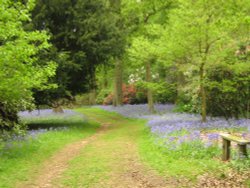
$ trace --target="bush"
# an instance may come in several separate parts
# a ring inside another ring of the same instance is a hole
[[[75,96],[75,100],[74,98],[75,102],[74,100],[74,105],[79,106],[85,105],[89,105],[89,95],[87,94],[81,94],[83,95],[79,95]]]
[[[114,96],[114,95],[115,94],[111,93],[104,99],[103,104],[105,105],[109,105],[113,104]]]
[[[123,84],[122,88],[123,92],[123,101],[122,99],[123,104],[135,104],[136,100],[136,93],[137,91],[135,86],[133,85],[127,85]]]
[[[123,104],[142,104],[147,103],[147,92],[145,88],[145,84],[141,83],[140,83],[136,85],[137,86],[131,84],[129,85],[123,84],[122,88],[123,94]],[[177,93],[176,88],[174,84],[169,84],[165,82],[161,82],[161,83],[154,84],[155,87],[153,88],[154,96],[154,101],[158,103],[173,103],[176,99]],[[108,94],[106,92],[105,95],[103,90],[98,96],[100,95],[100,99],[98,103],[100,104],[101,102],[102,96],[107,95],[103,102],[104,105],[108,105],[112,104],[114,96],[113,92]]]
[[[242,116],[247,117],[249,109],[249,96],[250,76],[249,78],[250,72],[248,66],[244,63],[239,63],[234,65],[230,65],[225,63],[226,64],[221,64],[214,67],[208,71],[208,78],[207,91],[208,95],[207,100],[207,107],[208,113],[214,116],[223,116],[227,118],[233,117],[238,118]]]
[[[147,99],[146,92],[145,90],[140,90],[138,89],[136,93],[136,98],[135,103],[138,104],[143,104],[147,103]]]
[[[0,102],[0,130],[6,130],[10,131],[15,128],[18,123],[19,123],[18,116],[18,109],[17,104],[10,104],[2,102]]]
[[[158,88],[155,92],[155,102],[160,103],[174,103],[176,99],[177,94],[176,85],[174,84],[170,84],[166,82],[161,82],[163,83],[159,83],[159,90]]]
[[[102,89],[98,94],[96,99],[96,103],[99,104],[101,104],[106,103],[104,102],[106,98],[110,95],[111,92],[110,89]]]
[[[142,91],[138,91],[134,85],[129,85],[123,84],[122,88],[123,96],[122,100],[123,104],[137,104],[144,101],[145,97],[145,95]],[[104,99],[103,104],[105,105],[109,105],[113,103],[114,95],[113,93],[109,93],[109,95]]]

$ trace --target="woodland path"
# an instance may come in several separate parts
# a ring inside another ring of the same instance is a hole
[[[138,138],[143,130],[143,126],[138,126],[131,121],[115,114],[108,114],[90,109],[81,110],[87,117],[90,121],[94,121],[101,124],[101,127],[95,135],[80,141],[68,145],[45,162],[40,170],[34,175],[34,179],[18,186],[21,188],[42,188],[73,187],[114,188],[155,188],[173,187],[173,183],[167,182],[164,178],[160,176],[153,170],[143,164],[140,159],[138,148]],[[66,172],[71,168],[74,173],[74,168],[80,173],[76,178]],[[67,183],[72,182],[72,178],[74,179],[73,183]],[[78,161],[74,162],[75,158]]]

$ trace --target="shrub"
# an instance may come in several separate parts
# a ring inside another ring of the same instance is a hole
[[[122,100],[123,104],[136,104],[140,102],[144,97],[143,98],[143,94],[140,90],[140,97],[142,98],[137,98],[138,94],[137,92],[138,92],[135,86],[133,85],[129,85],[123,84],[122,89],[123,94],[123,98]],[[113,103],[114,95],[113,93],[109,93],[109,95],[103,100],[103,104],[105,105],[109,105]]]
[[[176,89],[176,85],[174,84],[170,84],[166,82],[161,82],[160,84],[159,82],[159,87],[155,92],[155,102],[160,103],[174,103],[176,99],[177,93]]]
[[[223,116],[227,118],[233,117],[238,118],[242,116],[247,117],[249,109],[249,91],[250,79],[249,75],[250,73],[249,69],[249,65],[243,63],[239,63],[234,65],[230,65],[225,63],[226,64],[221,64],[214,67],[208,71],[208,80],[207,89],[208,93],[207,102],[208,113],[214,116]]]
[[[110,89],[102,89],[98,94],[96,99],[96,103],[99,104],[103,104],[105,100],[109,95],[111,93]]]
[[[136,87],[133,85],[127,85],[123,84],[122,88],[123,92],[123,104],[134,104],[136,101]]]
[[[114,94],[112,93],[111,93],[104,99],[103,104],[106,105],[111,105],[113,102],[114,98]]]
[[[81,94],[83,95],[79,95],[75,96],[74,101],[74,105],[79,106],[85,105],[89,105],[89,95],[87,94]]]

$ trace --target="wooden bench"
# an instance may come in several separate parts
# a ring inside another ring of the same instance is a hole
[[[247,144],[250,144],[250,141],[239,137],[224,133],[221,133],[220,136],[222,137],[223,141],[223,149],[222,160],[225,161],[229,160],[230,158],[230,151],[231,141],[236,142],[238,146],[239,152],[239,157],[242,158],[246,158],[248,157],[247,152]]]

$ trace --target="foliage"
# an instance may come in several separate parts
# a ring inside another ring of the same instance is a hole
[[[123,84],[122,89],[123,97],[122,95],[122,100],[123,104],[134,104],[138,102],[137,98],[136,97],[137,90],[135,86],[133,85],[127,85]],[[109,93],[109,95],[104,99],[103,104],[106,105],[112,104],[113,99],[114,101],[114,97],[113,93]]]
[[[91,1],[49,0],[25,1],[15,1],[1,0],[1,11],[0,52],[0,94],[0,102],[1,124],[5,127],[10,125],[15,126],[18,122],[16,114],[18,110],[33,108],[33,97],[36,105],[47,104],[53,107],[63,105],[77,96],[90,91],[91,95],[88,101],[95,101],[95,95],[99,104],[105,99],[105,104],[121,103],[121,90],[123,82],[136,86],[136,91],[132,91],[131,88],[123,88],[123,102],[128,103],[148,102],[148,107],[153,111],[154,103],[161,103],[172,102],[179,106],[178,110],[198,113],[202,114],[202,120],[205,121],[207,115],[214,116],[237,117],[249,117],[249,48],[249,4],[247,0],[237,1],[230,0],[226,3],[214,0],[180,0],[176,1],[150,0],[137,1],[133,0],[95,0]],[[116,92],[110,94],[112,86],[116,87]],[[32,10],[32,16],[28,15]],[[49,40],[52,45],[47,44]]]
[[[208,112],[213,116],[223,116],[227,118],[235,117],[238,118],[242,116],[247,118],[249,116],[248,112],[249,104],[249,96],[250,76],[249,78],[250,72],[250,68],[248,64],[243,62],[244,63],[226,64],[221,64],[216,66],[208,72],[208,84],[207,89],[209,94],[208,103]]]
[[[41,52],[46,50],[50,46],[48,42],[49,37],[46,32],[32,31],[26,31],[23,26],[24,23],[30,22],[30,17],[29,13],[34,6],[34,1],[28,1],[24,4],[20,1],[14,2],[7,0],[1,0],[0,15],[0,25],[1,29],[0,34],[0,81],[1,79],[0,88],[0,124],[1,128],[6,128],[10,129],[18,123],[16,114],[19,110],[28,108],[32,105],[33,99],[32,94],[32,89],[36,88],[42,90],[52,86],[47,84],[46,84],[49,78],[55,74],[56,65],[53,63],[48,61],[41,64],[38,61],[37,55]]]
[[[163,103],[161,104],[168,103],[174,103],[176,99],[176,89],[175,84],[171,84],[167,82],[163,81],[155,83],[140,82],[137,82],[136,86],[139,88],[144,89],[144,90],[149,88],[153,91],[154,95],[154,99],[156,103]]]
[[[226,5],[221,1],[196,1],[195,3],[192,1],[181,0],[176,8],[170,14],[169,25],[163,35],[162,41],[168,41],[168,43],[163,45],[168,53],[165,57],[169,59],[166,63],[168,67],[170,61],[174,62],[174,66],[185,76],[179,82],[177,78],[178,90],[184,92],[188,99],[190,104],[194,110],[203,114],[203,120],[205,120],[207,107],[208,102],[216,101],[217,95],[211,95],[207,90],[206,85],[212,84],[214,80],[208,78],[209,71],[210,73],[222,64],[231,64],[232,58],[238,50],[238,44],[245,44],[246,47],[249,42],[248,36],[249,20],[249,8],[246,1],[229,1]],[[236,67],[240,66],[245,62],[250,61],[245,58],[241,63],[238,61],[234,61],[235,66],[230,67],[236,71],[238,71]],[[222,115],[222,113],[213,111],[212,115]],[[237,116],[234,112],[230,112],[228,116]],[[230,98],[234,98],[236,96],[231,91]],[[238,81],[233,78],[232,80],[237,86]],[[218,100],[212,108],[220,104]],[[217,85],[216,89],[220,90],[221,85]],[[242,93],[247,93],[246,87]],[[244,101],[248,100],[244,94]],[[208,106],[210,114],[212,109]],[[223,106],[223,111],[227,111]],[[243,111],[247,111],[246,107]],[[231,87],[232,91],[235,89]],[[227,79],[223,77],[222,79]]]
[[[79,106],[88,105],[89,105],[89,95],[87,93],[80,95],[76,95],[74,99],[73,105]]]
[[[103,101],[104,106],[105,105],[109,105],[113,104],[114,97],[115,97],[113,93],[109,93],[109,94]]]
[[[111,101],[112,104],[112,99],[107,99],[107,96],[108,98],[111,92],[110,89],[103,89],[100,91],[99,92],[97,96],[96,101],[97,104],[101,104],[110,103]],[[108,102],[109,100],[110,102]]]
[[[70,1],[66,0],[60,1],[55,0],[47,1],[38,0],[33,13],[33,22],[32,27],[41,30],[47,30],[51,35],[51,42],[54,48],[53,50],[42,56],[42,60],[46,57],[49,59],[53,59],[58,65],[56,76],[49,81],[58,85],[58,89],[47,90],[43,92],[36,91],[36,100],[38,104],[50,104],[61,98],[65,98],[71,100],[77,94],[81,94],[97,87],[95,77],[96,69],[98,65],[107,64],[110,58],[120,53],[123,43],[123,39],[114,19],[113,14],[109,5],[106,0],[82,1]]]

